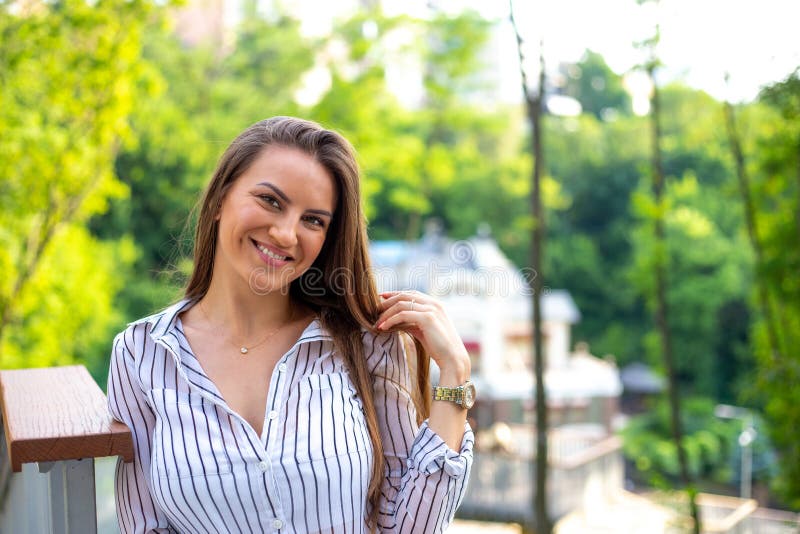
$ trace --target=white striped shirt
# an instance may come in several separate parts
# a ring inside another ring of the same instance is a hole
[[[131,427],[136,455],[132,463],[117,462],[115,491],[119,526],[123,533],[158,532],[212,533],[221,532],[337,533],[366,531],[367,495],[373,452],[362,407],[341,357],[333,349],[332,339],[316,319],[309,324],[293,347],[279,359],[271,378],[262,435],[226,404],[213,382],[206,376],[182,332],[179,313],[193,304],[186,299],[157,314],[133,323],[114,339],[108,383],[108,399],[111,415]],[[362,337],[373,380],[375,401],[386,463],[378,519],[381,532],[441,533],[451,521],[464,494],[472,460],[473,433],[467,424],[459,453],[452,450],[425,422],[418,428],[413,403],[408,394],[411,384],[403,347],[397,334],[374,334],[364,331]]]

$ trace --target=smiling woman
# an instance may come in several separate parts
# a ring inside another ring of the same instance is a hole
[[[262,293],[280,289],[297,276],[308,270],[321,251],[337,200],[337,188],[331,173],[311,156],[296,148],[274,145],[264,149],[228,190],[216,216],[219,231],[214,270],[216,276],[226,279],[227,289],[242,283],[241,290],[247,290],[248,285],[256,284]]]
[[[114,340],[108,388],[109,411],[133,430],[135,461],[116,465],[117,514],[121,532],[440,532],[447,528],[462,498],[471,467],[473,435],[465,420],[474,389],[469,381],[469,357],[449,318],[435,298],[416,292],[376,293],[367,253],[366,224],[361,210],[358,167],[350,144],[338,134],[302,119],[275,117],[253,125],[236,138],[223,155],[203,198],[195,237],[194,268],[182,301],[159,313],[133,323]],[[429,353],[440,367],[440,383],[432,400],[428,382]]]

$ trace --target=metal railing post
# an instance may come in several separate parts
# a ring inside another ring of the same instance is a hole
[[[52,530],[53,534],[88,533],[97,531],[94,473],[94,458],[39,463],[39,472],[45,474],[48,478],[49,499]]]

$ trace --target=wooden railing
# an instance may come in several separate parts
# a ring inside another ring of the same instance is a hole
[[[0,533],[91,533],[97,531],[94,473],[94,457],[120,456],[127,462],[133,461],[133,444],[130,430],[123,424],[113,420],[107,410],[106,397],[82,365],[49,368],[0,371],[0,405],[2,409],[2,438],[0,444]]]
[[[703,534],[797,534],[800,530],[800,517],[796,514],[774,510],[759,508],[756,500],[704,493],[699,493],[697,500],[703,524]]]

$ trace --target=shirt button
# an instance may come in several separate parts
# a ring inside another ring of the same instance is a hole
[[[283,522],[279,519],[274,519],[272,523],[272,524],[275,529],[279,529],[282,528],[283,524]]]
[[[260,461],[258,465],[259,469],[263,472],[266,472],[269,468],[270,467],[268,462],[266,461]]]
[[[284,372],[287,370],[287,366],[285,363],[281,363],[278,367],[279,372]]]
[[[278,412],[273,410],[268,413],[268,418],[272,420],[273,420],[278,417]]]

